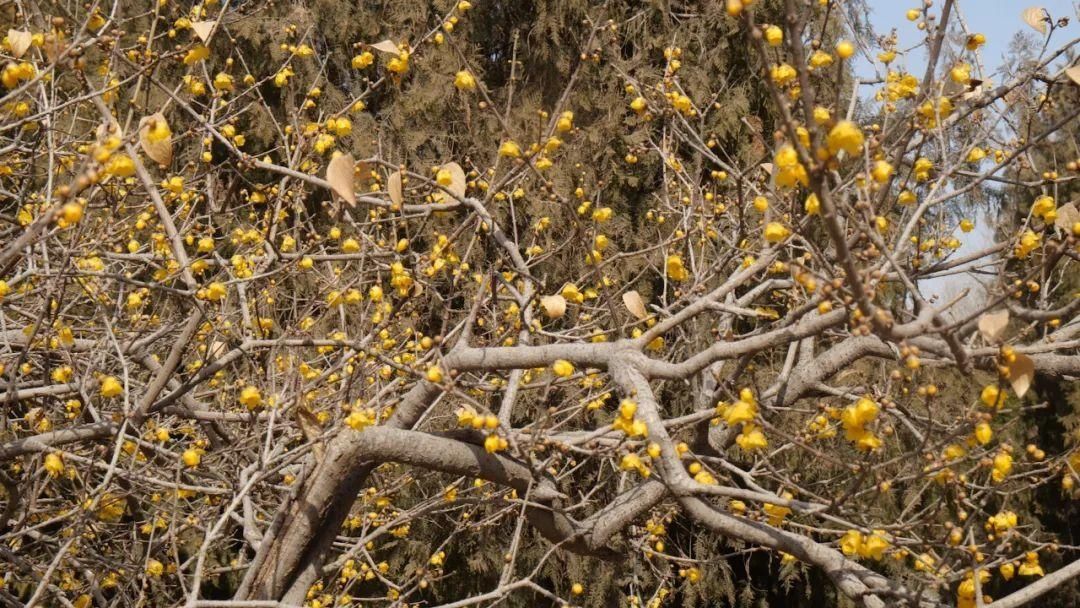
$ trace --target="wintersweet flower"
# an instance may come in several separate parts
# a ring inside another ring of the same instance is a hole
[[[573,364],[566,360],[558,359],[552,365],[552,372],[558,377],[568,377],[574,373],[574,368]]]

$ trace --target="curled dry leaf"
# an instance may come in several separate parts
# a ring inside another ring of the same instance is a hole
[[[1080,64],[1069,67],[1064,70],[1067,77],[1076,85],[1080,85]]]
[[[62,36],[58,36],[54,33],[50,33],[45,36],[43,41],[42,48],[45,53],[46,57],[50,63],[56,62],[59,57],[67,48],[67,44]]]
[[[455,196],[459,198],[463,197],[465,193],[467,185],[466,176],[461,166],[456,161],[442,165],[441,169],[449,171],[452,177],[452,183],[444,188],[450,192]]]
[[[560,295],[543,296],[540,300],[540,303],[545,315],[550,319],[562,317],[565,313],[566,309],[566,299]]]
[[[353,207],[356,203],[354,188],[354,171],[355,163],[351,154],[345,153],[333,157],[327,166],[326,179],[333,191]]]
[[[1042,7],[1028,7],[1022,13],[1022,17],[1025,23],[1035,30],[1045,35],[1048,32],[1046,10]]]
[[[388,39],[371,45],[371,48],[386,53],[397,54],[400,52],[397,44]]]
[[[146,155],[157,164],[163,166],[168,166],[171,162],[173,155],[172,132],[165,117],[160,111],[150,116],[141,119],[139,129],[139,139],[140,145]]]
[[[403,201],[402,173],[400,169],[391,173],[387,181],[387,187],[389,196],[395,207],[400,207]]]
[[[192,22],[191,25],[193,31],[200,40],[205,43],[208,43],[211,34],[216,24],[216,20],[209,20],[207,21],[200,21]]]
[[[227,344],[221,341],[215,340],[211,342],[211,343],[206,352],[207,358],[210,360],[215,360],[225,355],[229,351]]]
[[[1075,224],[1080,223],[1080,213],[1075,202],[1071,202],[1062,206],[1057,209],[1057,216],[1055,220],[1055,226],[1060,229],[1066,234],[1070,234]]]
[[[1008,324],[1010,315],[1008,309],[1001,309],[1001,310],[984,314],[979,318],[978,325],[979,331],[988,342],[999,342],[1001,336]]]
[[[302,432],[306,440],[310,442],[315,442],[313,449],[317,461],[323,460],[325,449],[321,442],[316,442],[321,435],[322,429],[317,415],[310,410],[308,406],[304,405],[299,405],[296,409],[296,418]]]
[[[1029,389],[1032,382],[1035,370],[1033,362],[1031,358],[1023,354],[1015,353],[1015,358],[1009,366],[1009,375],[1008,379],[1012,387],[1018,398],[1022,398]]]
[[[644,320],[648,315],[645,305],[641,296],[636,290],[632,290],[623,294],[622,299],[625,306],[632,314],[640,320]]]
[[[32,42],[32,34],[27,31],[9,29],[7,33],[8,44],[13,56],[17,59],[21,58],[29,48]]]

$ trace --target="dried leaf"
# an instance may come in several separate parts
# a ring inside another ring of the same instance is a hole
[[[1029,388],[1032,382],[1035,370],[1033,360],[1029,357],[1023,354],[1015,353],[1015,358],[1009,366],[1009,381],[1018,398],[1022,398]]]
[[[1046,10],[1042,7],[1029,7],[1023,11],[1022,16],[1023,19],[1030,27],[1044,35],[1048,32]]]
[[[978,327],[979,331],[988,342],[998,342],[1001,336],[1008,324],[1010,315],[1008,309],[1002,309],[998,311],[984,314],[979,318]]]
[[[7,33],[8,44],[14,57],[18,59],[22,57],[24,53],[28,50],[32,42],[32,34],[27,31],[9,29]]]
[[[387,186],[389,195],[392,202],[399,209],[403,201],[402,172],[399,170],[392,173],[387,180]]]
[[[354,171],[354,175],[361,185],[365,185],[369,184],[372,178],[372,171],[374,164],[369,160],[361,160],[356,162]]]
[[[354,169],[355,163],[351,154],[346,153],[334,156],[328,164],[326,172],[326,179],[333,191],[352,206],[356,205],[356,201],[354,189]]]
[[[1069,67],[1064,70],[1067,77],[1075,84],[1080,85],[1080,64]]]
[[[206,352],[208,360],[215,360],[220,358],[226,354],[229,350],[225,342],[214,340],[211,343]]]
[[[1080,213],[1075,202],[1071,202],[1062,206],[1057,209],[1057,216],[1055,220],[1055,226],[1062,230],[1066,234],[1070,234],[1075,224],[1080,223]]]
[[[301,405],[296,408],[296,416],[301,430],[306,440],[310,442],[316,442],[313,446],[313,451],[317,461],[322,461],[325,449],[322,443],[317,441],[322,432],[321,426],[318,421],[318,417],[305,405]]]
[[[160,166],[168,166],[171,162],[173,156],[172,133],[164,115],[160,112],[141,119],[139,129],[139,142],[145,154]]]
[[[623,302],[627,309],[636,317],[640,320],[644,320],[648,315],[645,305],[641,296],[636,290],[631,290],[622,295]]]
[[[108,123],[102,123],[96,128],[95,135],[99,143],[104,141],[111,136],[122,137],[124,136],[118,125],[112,121]]]
[[[192,22],[191,25],[192,29],[198,38],[204,43],[208,43],[211,34],[216,24],[216,20],[210,20],[208,21],[200,21]]]
[[[761,168],[767,175],[772,175],[774,168],[773,163],[761,163]]]
[[[449,171],[452,176],[452,180],[451,185],[444,187],[455,196],[459,198],[463,197],[465,193],[467,185],[466,177],[465,173],[459,164],[455,162],[450,162],[442,166],[441,169]]]
[[[566,299],[561,295],[553,295],[543,297],[539,300],[545,315],[550,319],[562,317],[565,313],[566,309]]]
[[[371,48],[385,53],[389,53],[397,55],[400,52],[396,43],[388,39],[371,45]]]
[[[45,53],[46,57],[50,63],[56,62],[59,57],[67,49],[67,44],[63,38],[51,32],[44,37],[42,48]]]

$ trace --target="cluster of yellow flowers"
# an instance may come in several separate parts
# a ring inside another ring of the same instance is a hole
[[[791,144],[785,144],[778,149],[774,156],[774,172],[776,184],[783,188],[791,188],[797,185],[807,186],[809,182],[808,172],[799,160],[798,154]]]
[[[36,69],[32,63],[25,62],[13,63],[7,64],[0,73],[0,81],[7,89],[12,89],[18,86],[20,82],[26,81],[32,79],[36,74]]]
[[[499,424],[498,418],[494,414],[480,415],[471,407],[467,405],[457,409],[457,422],[460,427],[472,428],[478,430],[484,430],[488,432],[484,442],[484,447],[488,454],[506,450],[509,442],[502,436],[498,434]]]
[[[879,411],[878,403],[867,397],[863,397],[853,405],[844,409],[841,415],[841,421],[847,439],[853,442],[858,449],[864,451],[872,451],[880,448],[882,444],[881,439],[865,426],[877,418]]]
[[[724,402],[718,403],[716,410],[717,415],[722,418],[727,425],[733,428],[739,426],[742,430],[736,437],[736,442],[739,447],[748,452],[758,451],[764,449],[768,446],[768,442],[759,425],[755,422],[758,411],[757,401],[752,391],[748,388],[742,388],[738,400],[731,404]]]
[[[637,403],[630,399],[625,399],[620,402],[618,415],[612,423],[612,427],[617,430],[621,431],[631,438],[640,437],[645,437],[648,433],[648,429],[644,422],[635,417],[637,410]]]
[[[884,530],[874,530],[870,535],[865,535],[857,530],[848,530],[840,540],[841,551],[846,555],[859,557],[879,561],[884,557],[884,553],[891,545]]]

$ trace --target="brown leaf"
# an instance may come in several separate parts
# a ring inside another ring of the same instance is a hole
[[[42,47],[49,62],[56,62],[58,58],[67,48],[67,44],[62,37],[58,36],[53,33],[45,35]]]
[[[1080,64],[1069,67],[1064,70],[1067,77],[1075,84],[1080,85]]]
[[[1026,23],[1035,30],[1045,35],[1048,32],[1046,10],[1042,7],[1029,7],[1022,12],[1022,17],[1025,23]]]
[[[139,133],[139,142],[144,152],[151,160],[164,167],[170,164],[173,156],[172,133],[164,115],[159,112],[140,120]]]
[[[371,45],[372,48],[381,52],[395,54],[396,56],[400,52],[397,44],[388,39]]]
[[[1008,309],[1002,309],[998,311],[984,314],[979,318],[978,325],[979,331],[988,342],[999,342],[1001,336],[1008,324],[1010,315]]]
[[[648,315],[645,305],[641,296],[635,289],[622,294],[622,300],[627,309],[636,317],[640,320],[644,320]]]
[[[354,173],[355,177],[361,184],[366,185],[372,180],[372,170],[374,166],[372,162],[368,160],[361,160],[356,162]]]
[[[317,417],[306,405],[299,405],[296,409],[296,413],[297,421],[306,440],[310,442],[314,442],[313,449],[317,461],[322,461],[325,449],[321,442],[317,441],[323,431]]]
[[[213,19],[208,21],[200,21],[192,22],[191,25],[193,31],[200,40],[205,43],[208,43],[211,34],[217,22]]]
[[[1077,207],[1076,202],[1071,202],[1062,206],[1057,209],[1057,216],[1055,220],[1055,226],[1062,230],[1067,235],[1073,231],[1073,226],[1080,222],[1080,211]]]
[[[1009,366],[1009,381],[1018,398],[1022,398],[1029,389],[1035,372],[1034,364],[1031,358],[1022,354],[1016,353],[1014,361]]]
[[[399,208],[402,204],[403,200],[402,171],[397,170],[390,175],[387,181],[387,187],[390,198],[395,207]]]
[[[7,33],[8,44],[14,57],[18,59],[22,57],[24,53],[28,50],[32,42],[32,34],[27,31],[9,29]]]
[[[562,317],[565,313],[567,304],[566,299],[561,295],[553,295],[543,297],[539,300],[545,315],[550,319]]]
[[[221,341],[213,340],[207,350],[206,355],[209,360],[215,360],[220,358],[226,354],[229,350],[227,344]]]
[[[445,188],[458,198],[464,197],[467,185],[466,177],[465,173],[459,164],[455,162],[450,162],[442,166],[441,169],[450,171],[452,178],[452,183]]]
[[[351,154],[345,153],[333,157],[327,166],[326,179],[333,191],[353,207],[356,203],[354,188],[354,169],[355,163]]]

